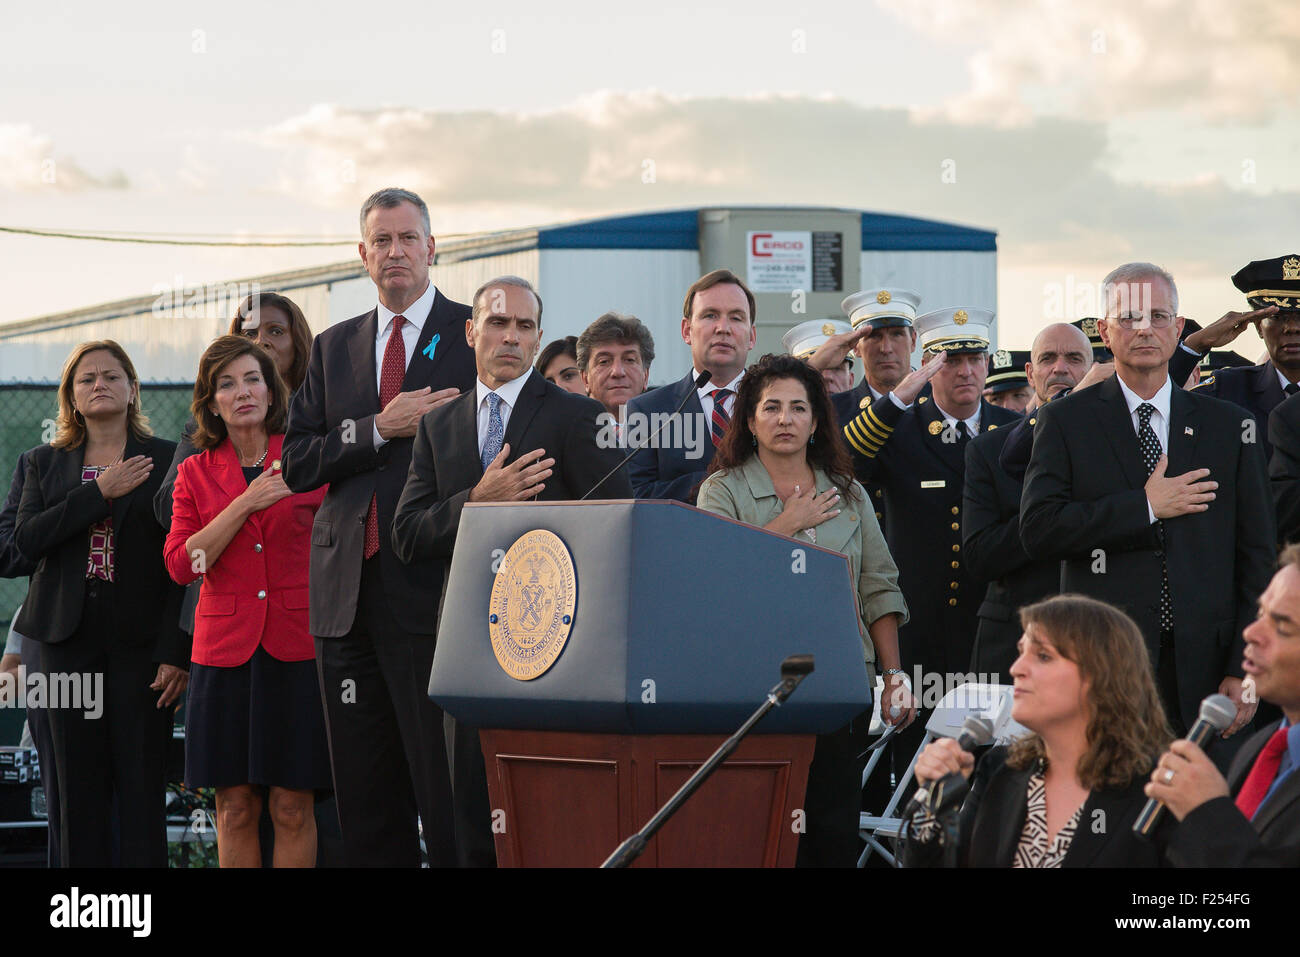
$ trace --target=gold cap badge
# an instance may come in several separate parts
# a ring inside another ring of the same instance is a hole
[[[954,323],[958,325],[964,325],[968,320],[968,313],[963,309],[958,309],[953,316]]]
[[[877,293],[876,297],[877,303],[883,305],[889,303],[892,297],[888,290],[882,290]]]
[[[1282,266],[1282,279],[1285,281],[1300,280],[1300,259],[1293,256],[1283,261]]]
[[[1099,336],[1099,331],[1096,318],[1088,318],[1083,320],[1081,327],[1083,333],[1091,339],[1095,338]]]
[[[1009,367],[1012,363],[1012,358],[1010,352],[1006,350],[999,350],[994,353],[992,364],[994,368],[999,369]]]
[[[821,329],[822,335],[831,336],[835,334],[835,327],[830,323],[826,323],[822,325]]]

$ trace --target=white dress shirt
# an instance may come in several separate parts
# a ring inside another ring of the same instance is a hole
[[[434,284],[430,282],[425,291],[402,315],[405,321],[401,327],[407,368],[410,364],[421,334],[423,325],[430,313],[436,291]],[[375,345],[376,383],[381,383],[383,360],[396,314],[378,302],[377,331]],[[372,428],[373,444],[377,450],[389,441],[381,437],[376,423]]]
[[[480,457],[485,446],[489,428],[490,414],[490,407],[487,396],[494,391],[500,398],[499,411],[502,422],[503,436],[507,427],[511,413],[518,401],[522,388],[533,370],[529,368],[514,380],[508,382],[493,391],[480,379],[476,381],[478,445]],[[511,450],[516,453],[521,450]]]
[[[1156,408],[1150,419],[1150,424],[1164,454],[1168,455],[1170,420],[1170,405],[1172,393],[1172,380],[1167,377],[1159,391],[1149,400],[1141,398],[1126,385],[1121,377],[1116,375],[1119,384],[1130,414],[1130,419],[1136,435],[1140,435],[1141,424],[1137,412],[1138,407],[1147,402]],[[1157,520],[1148,497],[1149,522],[1153,523]]]
[[[735,409],[736,394],[740,382],[744,375],[743,369],[740,374],[724,386],[711,380],[701,389],[697,390],[704,414],[706,423],[710,423],[709,428],[711,428],[712,415],[714,403],[712,394],[716,389],[723,388],[731,390],[732,394],[725,398],[725,411],[729,414]],[[694,378],[697,382],[701,371],[693,369]]]
[[[979,433],[982,409],[982,402],[977,407],[975,412],[971,417],[959,421],[964,421],[971,437],[978,435]],[[946,411],[935,400],[935,407],[944,417],[947,428],[957,434],[957,418]]]

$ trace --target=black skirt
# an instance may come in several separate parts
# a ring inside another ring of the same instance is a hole
[[[302,790],[327,789],[332,785],[322,703],[314,659],[288,663],[275,658],[259,646],[247,663],[232,668],[192,664],[187,694],[186,741],[186,784],[191,787],[223,787],[252,784]]]

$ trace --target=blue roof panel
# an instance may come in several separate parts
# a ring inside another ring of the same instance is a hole
[[[538,249],[658,249],[697,250],[699,245],[698,228],[698,210],[692,209],[597,219],[574,224],[538,229]]]
[[[909,251],[924,250],[947,251],[996,251],[996,232],[930,220],[887,214],[864,212],[861,217],[862,223],[861,246],[863,250],[892,250]]]

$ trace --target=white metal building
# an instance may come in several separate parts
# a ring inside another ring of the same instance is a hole
[[[839,303],[845,295],[874,284],[913,288],[922,295],[921,312],[954,305],[996,310],[996,234],[992,231],[896,215],[820,207],[730,207],[652,212],[486,234],[438,243],[432,280],[448,297],[465,302],[483,281],[509,272],[534,282],[545,302],[543,341],[578,333],[603,312],[613,310],[637,316],[650,327],[657,346],[651,384],[661,384],[680,377],[690,360],[680,336],[681,305],[686,287],[706,271],[727,266],[746,279],[756,292],[759,339],[755,355],[781,350],[780,337],[791,325],[813,317],[842,316]],[[89,308],[20,321],[0,327],[0,382],[55,381],[66,355],[77,342],[108,337],[123,343],[145,382],[191,382],[201,352],[213,337],[225,331],[240,299],[253,290],[282,292],[300,305],[315,331],[374,307],[375,291],[360,261],[355,261],[213,284],[207,287],[169,290]]]

